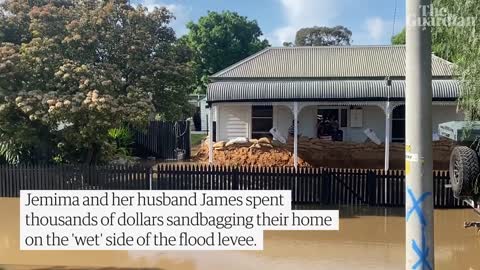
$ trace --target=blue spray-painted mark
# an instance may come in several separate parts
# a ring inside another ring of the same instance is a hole
[[[412,269],[418,269],[419,267],[423,267],[419,269],[433,269],[428,261],[429,249],[426,244],[426,239],[424,227],[422,227],[422,237],[420,246],[417,244],[415,240],[412,240],[412,248],[418,256],[419,258],[417,262],[412,266]]]
[[[418,216],[422,225],[424,226],[428,225],[422,209],[421,206],[422,202],[429,196],[433,193],[429,192],[426,192],[422,194],[419,198],[419,199],[416,198],[413,192],[410,188],[407,188],[407,191],[412,201],[412,205],[413,205],[409,210],[406,215],[406,220],[408,221],[411,215],[411,214],[415,212]]]
[[[427,221],[424,214],[421,206],[425,199],[433,193],[429,192],[425,192],[417,199],[411,188],[407,188],[407,192],[412,202],[412,206],[406,214],[406,221],[408,222],[412,214],[414,213],[418,216],[419,220],[422,225],[422,236],[420,245],[414,240],[412,240],[412,248],[414,252],[418,255],[418,260],[412,267],[413,270],[418,269],[432,269],[432,268],[428,260],[429,251],[430,251],[426,241],[425,228],[427,224]]]

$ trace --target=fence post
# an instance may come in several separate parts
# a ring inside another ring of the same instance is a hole
[[[186,123],[186,133],[183,137],[183,143],[186,147],[185,146],[186,154],[186,159],[190,159],[191,157],[191,139],[190,141],[191,133],[190,126],[190,121],[187,120]]]
[[[148,170],[149,180],[149,190],[152,190],[152,180],[153,174],[151,166]]]
[[[377,184],[376,178],[377,176],[375,172],[371,170],[368,170],[367,175],[367,194],[368,202],[370,206],[375,206],[376,204],[376,182]]]
[[[232,190],[239,190],[240,183],[239,182],[239,169],[236,167],[234,167],[232,171],[232,177],[233,175],[232,184]]]
[[[331,178],[330,174],[327,170],[322,168],[321,170],[322,178],[322,196],[321,198],[322,204],[327,205],[329,205],[331,202]]]
[[[156,186],[156,190],[161,190],[165,189],[165,180],[163,177],[165,176],[164,173],[165,168],[164,165],[160,165],[160,164],[156,166],[157,172],[156,170],[157,174],[156,180],[157,182]]]

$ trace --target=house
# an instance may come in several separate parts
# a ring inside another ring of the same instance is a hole
[[[388,169],[389,142],[403,142],[405,138],[405,60],[406,46],[344,46],[342,47],[295,47],[267,48],[211,76],[211,82],[208,86],[207,101],[212,115],[216,116],[209,120],[216,123],[215,135],[211,134],[210,139],[227,140],[238,137],[256,138],[270,135],[269,131],[275,127],[283,137],[289,136],[289,129],[292,125],[296,134],[313,138],[318,136],[353,142],[363,142],[367,140],[366,129],[372,131],[385,145],[385,168]],[[464,119],[463,113],[457,112],[456,103],[460,89],[460,84],[453,76],[453,64],[432,54],[433,130],[435,134],[439,123]],[[294,156],[297,157],[297,137],[294,137]],[[333,126],[336,134],[330,134]],[[209,149],[212,158],[213,149]]]
[[[193,117],[191,119],[191,130],[194,131],[207,131],[208,129],[208,116],[206,115],[210,112],[206,109],[207,102],[206,101],[206,95],[202,94],[190,94],[188,100],[189,103],[194,109]]]
[[[201,131],[208,131],[209,129],[208,122],[209,122],[208,120],[210,116],[210,110],[208,110],[207,105],[207,98],[205,97],[201,100],[200,101],[200,109],[201,127]]]
[[[189,104],[191,104],[194,108],[194,117],[192,117],[194,121],[192,121],[193,123],[196,119],[198,122],[199,120],[198,127],[193,126],[192,129],[193,130],[201,132],[205,132],[209,130],[208,121],[210,110],[208,110],[207,99],[205,94],[190,94],[189,97]]]

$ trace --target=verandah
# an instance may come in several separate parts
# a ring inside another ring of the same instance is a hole
[[[394,101],[341,101],[307,102],[298,101],[286,102],[241,102],[215,103],[211,104],[210,109],[211,116],[216,109],[218,114],[219,105],[224,106],[279,106],[288,108],[293,115],[292,127],[293,131],[292,137],[293,141],[294,168],[298,168],[299,146],[299,125],[305,124],[306,125],[312,123],[302,123],[303,119],[298,116],[303,109],[310,107],[344,108],[351,107],[375,107],[380,109],[384,116],[384,136],[380,139],[384,144],[384,164],[383,168],[386,170],[390,169],[390,157],[391,141],[398,141],[399,138],[392,138],[392,114],[396,108],[400,108],[404,103],[403,101],[396,100]],[[218,128],[216,129],[217,134],[213,134],[213,130],[210,128],[209,155],[209,163],[214,164],[213,153],[214,138],[218,138]],[[438,107],[451,106],[455,105],[453,101],[433,101],[433,105]],[[225,125],[229,123],[219,122],[217,117],[217,127]],[[209,120],[209,126],[213,126],[213,116]],[[368,127],[361,128],[361,132]],[[364,168],[373,168],[368,166]],[[281,121],[285,121],[285,119],[281,119]],[[404,133],[404,125],[402,130]]]

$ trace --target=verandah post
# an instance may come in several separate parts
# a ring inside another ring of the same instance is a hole
[[[298,102],[294,102],[293,106],[294,122],[294,168],[297,169],[298,169]]]
[[[391,131],[391,106],[390,101],[386,101],[385,113],[386,117],[385,128],[385,151],[384,166],[384,170],[387,171],[389,170],[390,158],[390,151]]]
[[[208,118],[209,124],[208,123],[209,139],[209,164],[213,164],[214,159],[213,142],[213,114],[214,112],[213,105],[210,105],[209,111],[210,111]]]

